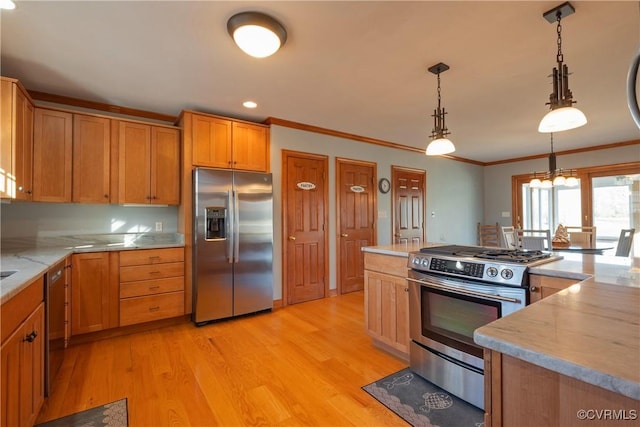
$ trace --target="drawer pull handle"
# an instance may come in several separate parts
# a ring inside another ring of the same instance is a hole
[[[154,312],[159,310],[161,308],[158,306],[152,306],[154,307],[150,307],[149,310],[150,312]]]
[[[160,258],[160,256],[150,256],[149,259],[152,260],[159,260]]]
[[[154,285],[156,286],[151,286],[150,285],[149,290],[155,290],[160,288],[160,286],[158,285]]]
[[[35,330],[33,331],[25,337],[24,341],[31,342],[33,342],[36,338],[38,335],[38,334]]]
[[[162,272],[158,271],[153,271],[149,272],[149,274],[159,274]]]

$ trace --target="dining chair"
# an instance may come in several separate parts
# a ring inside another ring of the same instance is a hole
[[[497,223],[494,225],[483,225],[480,223],[477,224],[478,242],[478,246],[489,247],[500,247],[499,224]]]
[[[515,231],[515,227],[511,226],[501,226],[501,230],[503,238],[504,247],[510,249],[518,249],[518,242]]]
[[[530,250],[549,250],[551,243],[551,234],[550,230],[539,230],[517,229],[515,230],[517,241],[519,242],[519,246],[523,249]]]
[[[620,256],[625,257],[629,256],[634,236],[635,229],[622,229],[619,238],[616,250],[615,256]]]
[[[596,226],[565,226],[566,230],[568,234],[571,245],[584,247],[585,248],[594,248],[596,241]]]

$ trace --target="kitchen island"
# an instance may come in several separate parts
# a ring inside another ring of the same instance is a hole
[[[543,276],[573,279],[574,284],[517,312],[477,329],[474,335],[475,342],[485,348],[485,426],[534,426],[611,425],[614,421],[636,423],[640,415],[640,259],[586,255],[568,255],[563,252],[564,259],[531,268],[529,273]]]
[[[610,425],[613,418],[630,418],[627,423],[640,419],[640,259],[564,253],[556,253],[564,258],[532,267],[528,270],[532,277],[560,280],[565,288],[522,309],[476,330],[474,341],[485,348],[485,426],[564,425]],[[399,332],[405,333],[409,323],[402,327],[403,299],[398,298],[399,292],[382,294],[378,299],[366,298],[367,291],[383,289],[385,278],[398,289],[406,287],[399,276],[403,267],[405,275],[407,253],[421,249],[417,246],[389,245],[363,248],[365,258],[375,256],[373,265],[365,261],[365,275],[373,276],[376,281],[365,281],[365,315],[368,331],[375,343],[386,350],[391,343],[403,342],[397,338]],[[394,270],[384,270],[396,259]],[[396,308],[385,311],[384,306]],[[437,246],[442,244],[428,244],[423,246]],[[405,348],[391,345],[396,350]],[[390,318],[394,321],[377,320]]]

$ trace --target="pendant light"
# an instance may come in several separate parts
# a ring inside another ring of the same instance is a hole
[[[529,183],[530,188],[550,188],[554,186],[564,186],[571,187],[579,185],[578,179],[573,175],[577,173],[575,169],[557,169],[556,156],[553,150],[553,133],[550,134],[551,151],[548,158],[549,160],[549,169],[545,172],[534,172],[533,177]]]
[[[543,133],[563,131],[573,129],[585,125],[587,122],[586,116],[578,109],[572,106],[577,101],[573,101],[571,92],[568,86],[568,80],[569,74],[567,65],[563,64],[562,43],[561,33],[562,29],[561,23],[561,19],[572,14],[576,11],[568,1],[542,15],[549,23],[557,22],[557,69],[555,66],[552,71],[553,87],[553,91],[550,95],[548,104],[552,110],[544,116],[539,125],[538,131]]]
[[[232,16],[227,23],[227,28],[228,32],[241,50],[253,57],[262,58],[272,55],[284,44],[287,38],[287,33],[283,26],[276,20],[270,16],[259,12],[243,12]]]
[[[455,147],[451,141],[446,136],[450,134],[445,123],[445,110],[441,106],[440,72],[441,73],[449,69],[449,66],[443,63],[439,63],[427,69],[428,71],[437,75],[437,85],[438,105],[432,116],[434,119],[434,127],[431,134],[432,140],[427,147],[426,151],[426,155],[442,155],[451,153],[455,151]]]

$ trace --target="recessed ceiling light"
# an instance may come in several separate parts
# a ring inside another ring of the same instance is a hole
[[[248,108],[252,109],[257,107],[257,103],[253,101],[244,101],[242,105],[247,108]]]
[[[16,5],[15,4],[12,0],[0,0],[0,9],[9,9],[7,10],[15,9]]]

